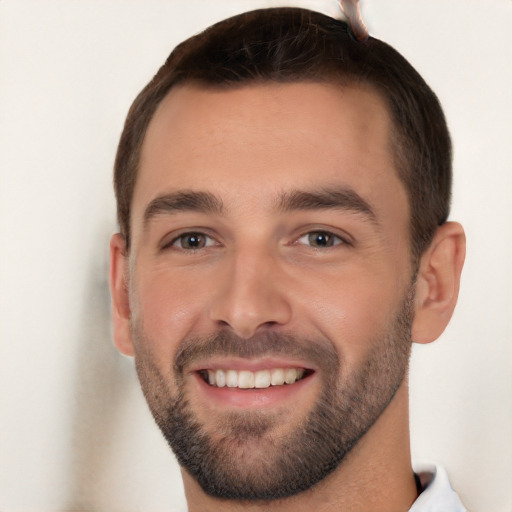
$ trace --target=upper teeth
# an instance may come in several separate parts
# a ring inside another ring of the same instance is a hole
[[[292,384],[303,377],[304,373],[304,369],[300,368],[288,368],[284,369],[280,369],[262,370],[254,372],[243,370],[242,371],[218,369],[219,370],[207,370],[208,382],[211,386],[222,387],[226,386],[233,388],[237,387],[245,389],[256,388],[266,388],[270,386],[274,386],[286,384]]]

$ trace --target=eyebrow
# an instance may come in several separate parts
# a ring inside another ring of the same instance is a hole
[[[276,210],[284,213],[303,210],[320,210],[335,209],[362,214],[375,224],[378,225],[377,217],[370,204],[351,188],[326,188],[312,191],[295,190],[281,194],[277,199]],[[144,214],[144,226],[146,227],[153,218],[159,215],[186,212],[196,212],[208,214],[222,214],[224,210],[222,201],[211,192],[186,190],[174,192],[159,196],[151,201],[146,208]]]
[[[362,214],[374,223],[378,224],[377,217],[373,209],[367,201],[351,188],[337,188],[335,189],[328,188],[315,191],[305,191],[297,190],[285,193],[278,199],[278,210],[286,212],[305,210],[337,209]]]
[[[145,209],[144,216],[144,225],[147,226],[151,219],[162,214],[171,214],[183,212],[197,212],[211,214],[221,214],[223,210],[223,205],[221,200],[212,193],[200,191],[179,191],[160,196],[152,200]]]

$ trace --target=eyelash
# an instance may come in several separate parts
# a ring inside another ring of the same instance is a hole
[[[189,231],[181,234],[172,239],[170,242],[165,244],[162,248],[163,250],[170,248],[175,247],[180,250],[186,252],[195,252],[215,245],[215,240],[207,234],[199,231]],[[187,237],[191,238],[194,237],[198,238],[203,237],[206,241],[205,246],[197,248],[192,248],[178,247],[177,245],[181,239],[182,243]],[[210,243],[207,241],[213,241],[214,243]]]
[[[309,231],[303,234],[294,241],[292,245],[307,245],[315,250],[323,250],[335,248],[344,245],[352,245],[347,239],[327,230],[318,229]],[[190,253],[199,251],[213,246],[218,245],[214,238],[205,233],[198,231],[189,231],[181,234],[177,236],[163,246],[162,250],[168,249],[174,247],[181,251]],[[191,247],[187,248],[178,246],[181,239],[182,243],[187,237],[191,238],[194,237],[198,238],[202,237],[205,241],[205,245],[201,247]],[[310,243],[312,236],[327,238],[327,243],[333,242],[332,245],[317,247],[305,243],[301,244],[300,240],[307,238]]]
[[[331,245],[320,247],[315,247],[312,245],[310,245],[313,249],[320,250],[328,249],[342,245],[350,245],[348,241],[344,238],[330,231],[320,229],[316,230],[309,231],[298,238],[296,243],[298,243],[301,239],[308,238],[308,241],[311,242],[311,238],[309,237],[316,236],[318,240],[318,237],[323,237],[329,241],[334,241],[333,245]]]

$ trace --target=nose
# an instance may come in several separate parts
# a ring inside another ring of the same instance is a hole
[[[259,331],[285,325],[290,322],[292,315],[292,310],[290,302],[278,266],[270,255],[254,254],[233,256],[219,276],[218,292],[214,294],[209,313],[211,321],[215,322],[218,326],[230,329],[239,336],[245,339],[249,339]]]

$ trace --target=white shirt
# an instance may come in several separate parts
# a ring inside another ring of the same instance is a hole
[[[446,471],[441,467],[430,464],[414,464],[413,468],[415,472],[419,477],[423,490],[408,512],[468,512],[451,486]]]

